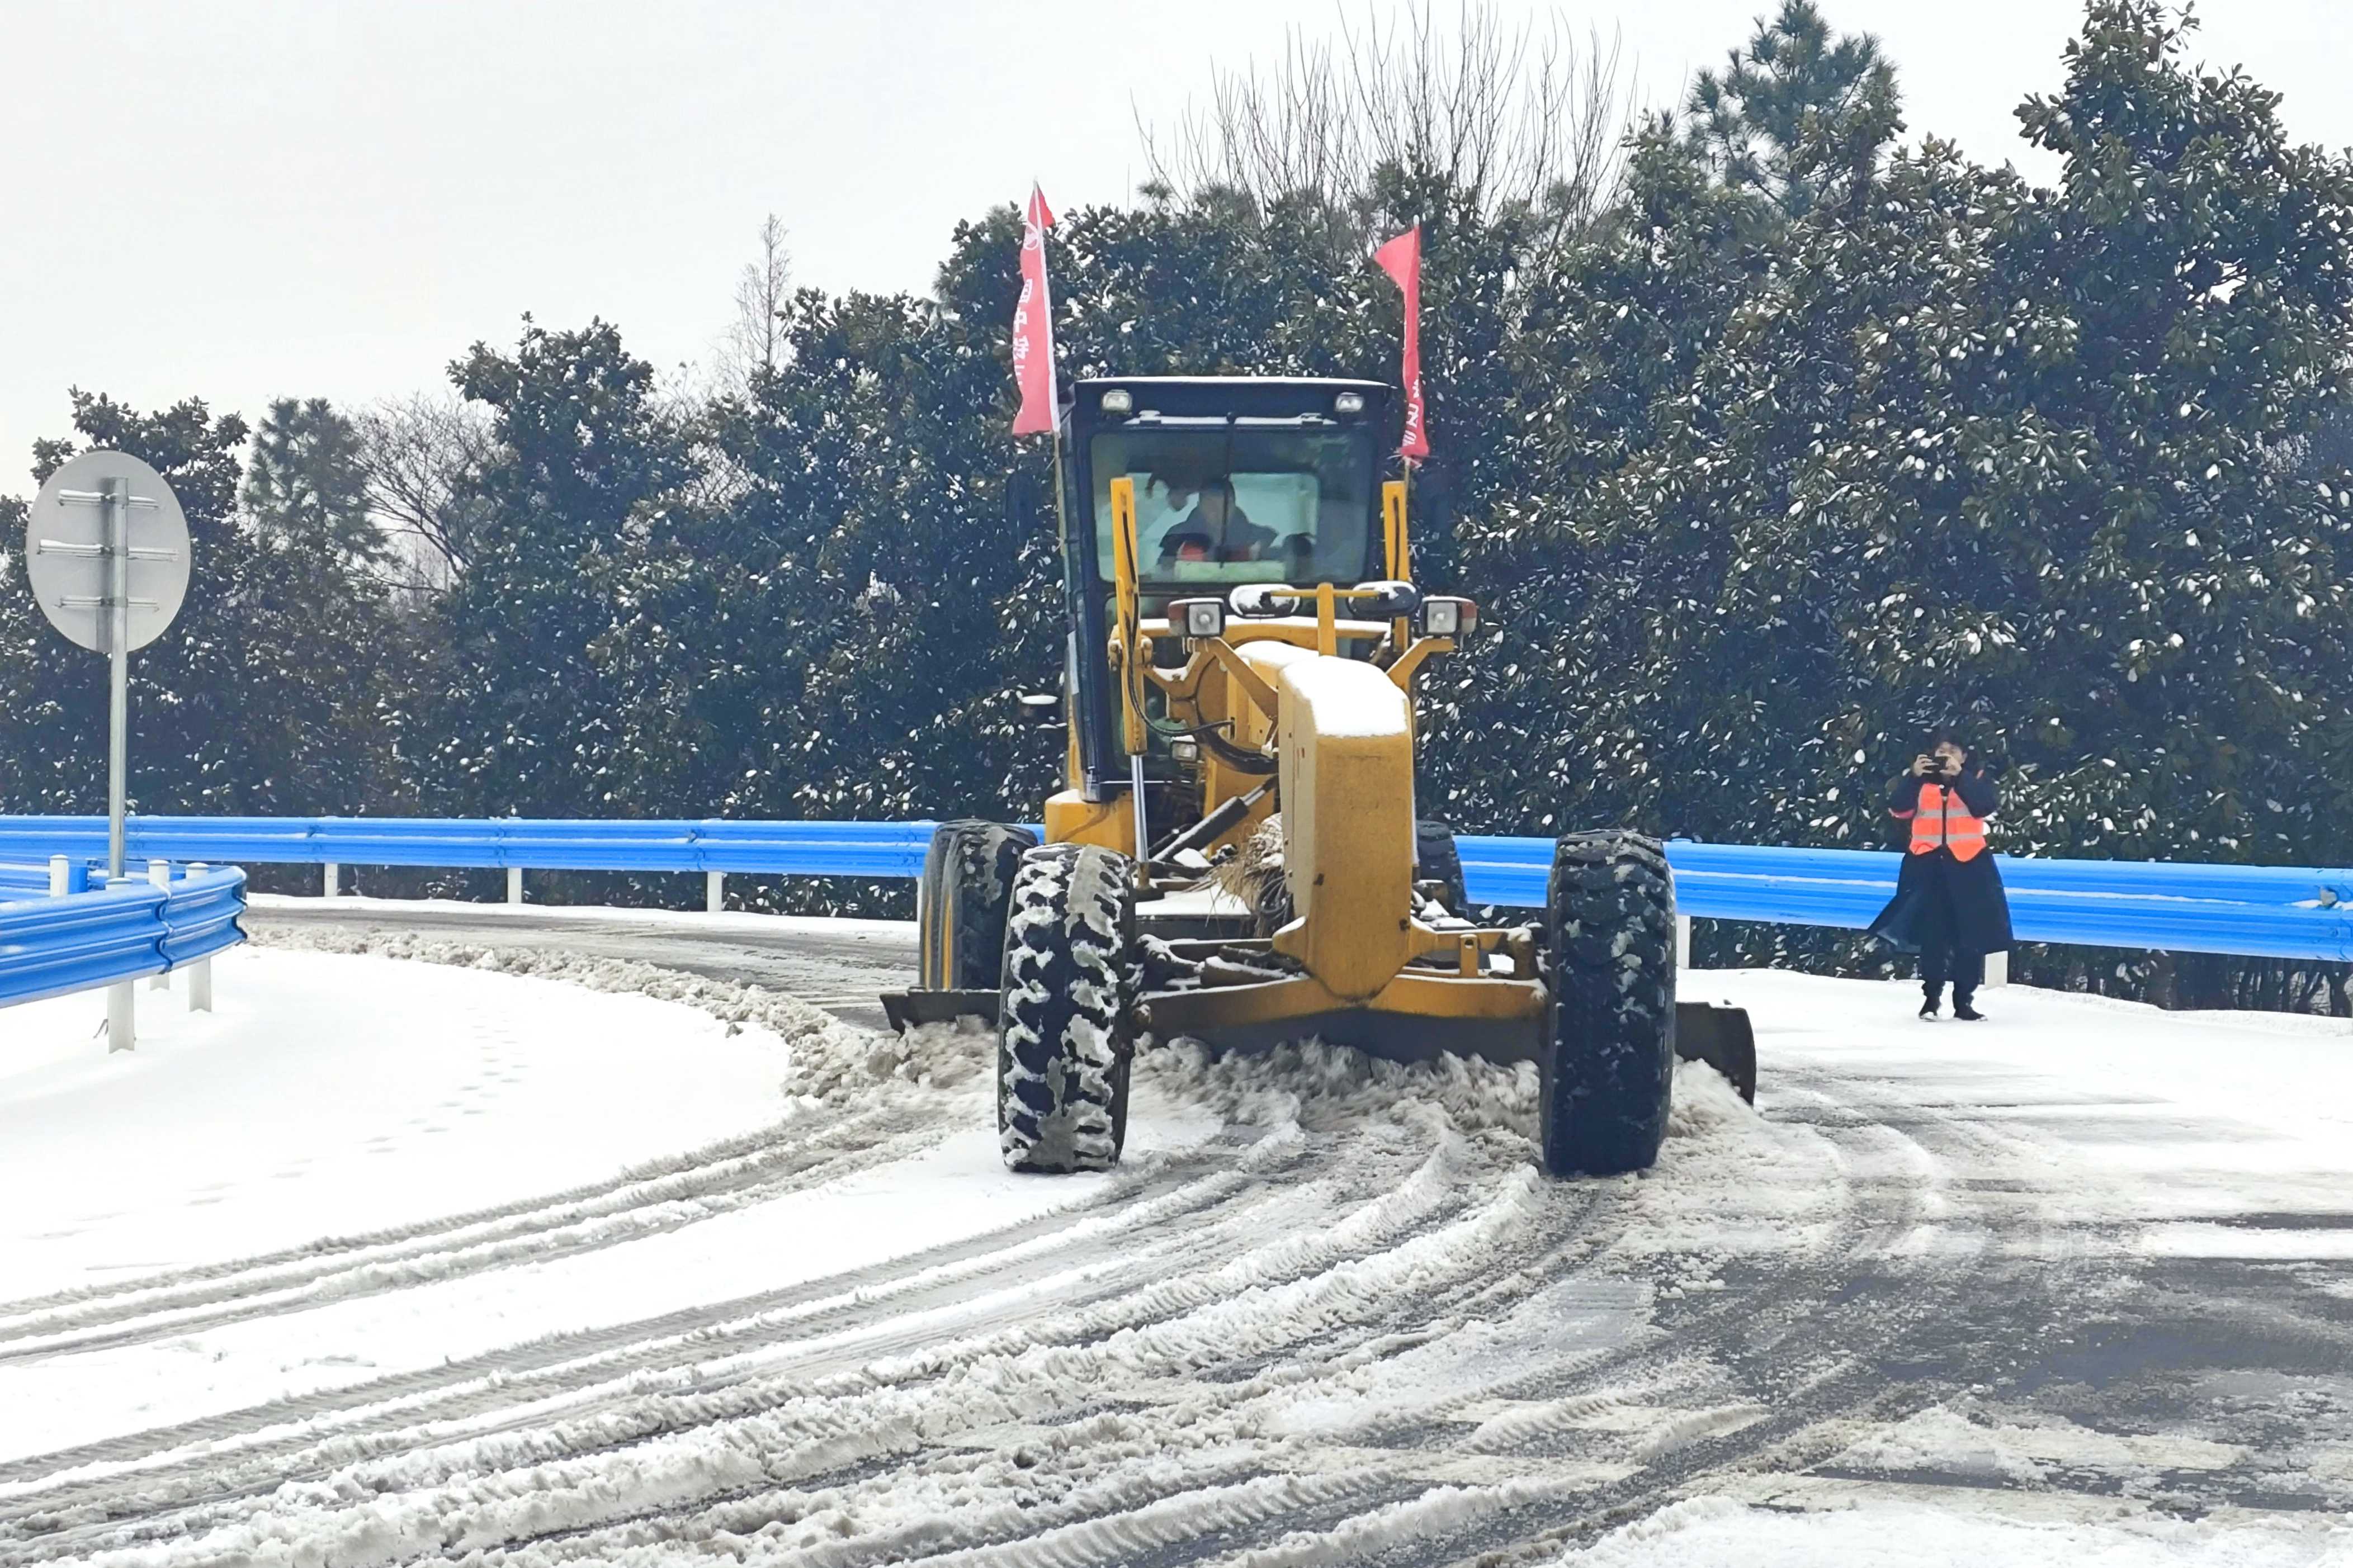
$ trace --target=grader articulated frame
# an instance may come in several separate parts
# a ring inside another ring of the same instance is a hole
[[[1664,1131],[1677,1054],[1710,1061],[1753,1094],[1755,1046],[1745,1013],[1676,1003],[1672,885],[1659,845],[1628,831],[1574,834],[1558,840],[1542,921],[1498,927],[1474,920],[1449,831],[1415,815],[1413,687],[1419,668],[1476,629],[1469,601],[1423,595],[1410,583],[1406,486],[1376,479],[1391,389],[1377,383],[1287,379],[1125,378],[1080,382],[1067,416],[1071,459],[1062,505],[1069,650],[1061,706],[1070,724],[1067,786],[1045,803],[1045,844],[1018,826],[959,820],[936,830],[920,888],[918,987],[883,998],[896,1025],[977,1014],[997,1025],[999,1128],[1007,1163],[1020,1170],[1096,1169],[1115,1163],[1124,1137],[1129,1062],[1138,1044],[1190,1037],[1217,1048],[1251,1049],[1312,1036],[1405,1060],[1455,1051],[1537,1065],[1540,1157],[1555,1173],[1620,1172],[1651,1164]]]

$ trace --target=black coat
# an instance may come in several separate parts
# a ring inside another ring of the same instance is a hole
[[[1930,854],[1904,854],[1895,896],[1873,921],[1870,931],[1905,952],[1917,951],[1925,944],[1944,946],[1962,954],[2006,952],[2013,942],[2005,890],[1990,850],[1963,861],[1941,847]],[[1999,804],[1996,785],[1981,768],[1968,768],[1953,785],[1973,816],[1990,817]],[[1889,810],[1907,814],[1915,808],[1923,780],[1907,774],[1895,779],[1889,789]]]

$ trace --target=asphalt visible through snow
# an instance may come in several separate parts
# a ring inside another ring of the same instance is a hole
[[[1524,1105],[1506,1074],[1367,1071],[1326,1055],[1219,1063],[1151,1052],[1137,1065],[1140,1124],[1214,1118],[1215,1131],[1138,1159],[1074,1205],[781,1288],[551,1334],[519,1320],[513,1347],[0,1463],[0,1563],[120,1559],[144,1563],[495,1561],[1071,1564],[1555,1563],[1687,1499],[1725,1499],[1768,1513],[1902,1504],[2029,1525],[2242,1531],[2261,1541],[2353,1510],[2353,1214],[2327,1103],[2353,1084],[2327,1035],[2231,1030],[2017,991],[1997,994],[1983,1029],[1912,1024],[1895,990],[1780,975],[1690,977],[1757,1017],[1763,1082],[1757,1113],[1687,1065],[1675,1131],[1655,1173],[1608,1182],[1549,1182],[1530,1171]],[[881,1182],[947,1147],[986,1134],[983,1079],[935,1086],[886,1052],[871,1087],[662,1176],[252,1263],[267,1300],[232,1266],[0,1307],[0,1360],[171,1346],[197,1328],[375,1299],[688,1233],[707,1219]],[[526,911],[274,904],[248,918],[263,940],[380,938],[638,963],[806,997],[850,1025],[880,1026],[874,994],[909,981],[907,930]],[[2275,1096],[2207,1076],[2211,1058],[2279,1079]],[[2069,1542],[2032,1535],[2016,1562],[2050,1562]],[[917,1065],[982,1047],[933,1042]]]

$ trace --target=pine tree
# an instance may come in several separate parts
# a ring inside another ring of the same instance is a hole
[[[1812,0],[1787,0],[1772,23],[1760,21],[1746,49],[1732,51],[1723,74],[1703,70],[1688,93],[1689,139],[1728,187],[1759,193],[1792,218],[1821,206],[1857,207],[1869,194],[1883,153],[1904,128],[1894,69],[1871,35],[1835,36]]]
[[[276,400],[256,433],[243,487],[243,502],[266,545],[331,551],[353,563],[376,563],[386,554],[386,542],[368,511],[366,471],[361,437],[354,425],[323,398]]]

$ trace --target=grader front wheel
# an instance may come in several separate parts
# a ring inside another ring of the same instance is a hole
[[[1664,851],[1655,840],[1631,832],[1604,831],[1567,836],[1558,840],[1548,888],[1546,950],[1552,989],[1551,1026],[1540,1058],[1539,1138],[1543,1163],[1553,1174],[1611,1174],[1651,1167],[1659,1153],[1670,1110],[1675,1054],[1674,902]]]
[[[1007,1165],[1017,1171],[1052,1173],[1109,1169],[1118,1161],[1126,1130],[1134,1007],[1142,973],[1132,861],[1103,847],[1061,843],[1029,848],[1020,858],[1005,926],[997,1069],[1000,1147]]]

